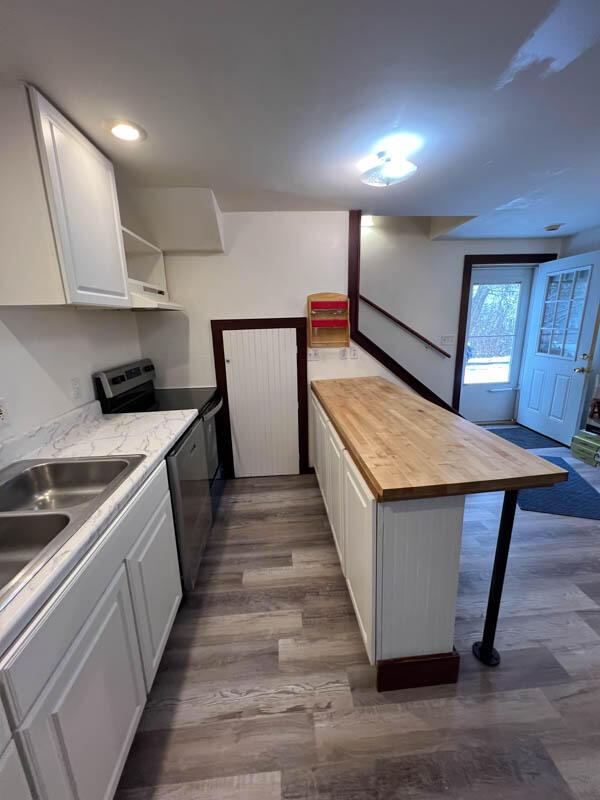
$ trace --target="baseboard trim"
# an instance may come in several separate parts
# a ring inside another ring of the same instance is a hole
[[[457,651],[453,648],[452,652],[425,655],[385,660],[377,662],[377,691],[382,692],[394,690],[444,684],[457,683],[459,673],[460,657]]]

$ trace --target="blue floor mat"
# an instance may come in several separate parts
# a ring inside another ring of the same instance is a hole
[[[526,449],[533,449],[565,446],[560,443],[545,436],[521,426],[511,427],[486,428],[491,432],[514,444]]]
[[[518,491],[518,504],[521,510],[592,519],[600,519],[600,493],[595,489],[582,477],[563,458],[545,456],[546,460],[569,471],[569,480],[544,488],[526,489]]]

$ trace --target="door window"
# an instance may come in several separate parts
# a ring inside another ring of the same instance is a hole
[[[537,354],[556,356],[575,360],[577,353],[577,348],[590,275],[590,267],[552,274],[547,277],[542,315],[537,342]]]
[[[466,363],[464,377],[464,384],[505,383],[510,380],[511,363],[513,358],[521,286],[521,282],[492,284],[473,284],[471,292],[470,317],[466,353]]]

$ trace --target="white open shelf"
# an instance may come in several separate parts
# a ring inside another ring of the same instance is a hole
[[[170,302],[167,287],[163,252],[160,248],[129,229],[122,226],[123,240],[127,266],[129,292],[133,308],[143,310],[181,310],[183,306]]]

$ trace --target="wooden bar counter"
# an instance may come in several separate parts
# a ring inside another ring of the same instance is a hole
[[[550,486],[569,477],[567,472],[544,460],[382,378],[370,377],[312,381],[311,388],[311,447],[313,462],[367,653],[378,670],[378,689],[383,690],[456,681],[460,659],[453,646],[455,610],[465,494],[502,490],[506,492],[483,642],[474,644],[474,654],[485,663],[495,667],[500,658],[493,645],[518,488]]]

